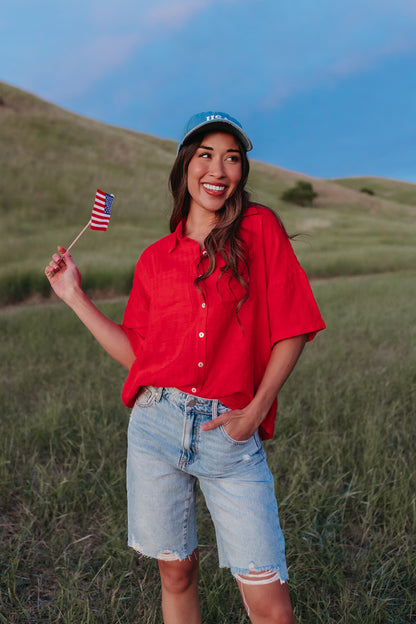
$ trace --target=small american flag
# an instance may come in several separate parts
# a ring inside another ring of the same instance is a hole
[[[114,196],[97,189],[95,197],[94,207],[93,207],[90,224],[90,229],[97,230],[106,231],[110,220],[112,201],[113,203]]]

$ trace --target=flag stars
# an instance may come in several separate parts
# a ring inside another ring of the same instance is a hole
[[[109,223],[111,212],[112,203],[114,198],[114,195],[106,193],[98,189],[97,189],[93,208],[90,221],[90,228],[94,230],[99,230],[106,231]]]

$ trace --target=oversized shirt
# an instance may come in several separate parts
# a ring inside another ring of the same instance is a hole
[[[125,405],[132,407],[141,386],[175,387],[184,392],[203,398],[218,399],[231,409],[243,408],[252,400],[265,372],[274,343],[306,333],[309,341],[325,327],[305,273],[298,262],[288,238],[272,211],[252,204],[245,212],[239,233],[247,254],[248,268],[241,271],[248,284],[248,297],[236,314],[237,304],[246,293],[245,288],[227,272],[219,278],[226,261],[217,253],[215,272],[200,282],[200,291],[193,281],[207,269],[209,261],[206,250],[201,252],[199,243],[183,235],[184,221],[180,222],[175,231],[147,248],[137,262],[132,289],[125,312],[122,327],[129,339],[136,357],[123,388],[122,397]],[[273,436],[277,402],[275,401],[259,429],[264,440]]]

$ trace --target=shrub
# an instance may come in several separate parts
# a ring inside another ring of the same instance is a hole
[[[371,189],[367,187],[364,187],[360,189],[360,192],[365,193],[371,195],[375,195],[375,192]]]
[[[311,183],[306,181],[297,181],[295,186],[290,188],[286,190],[282,193],[281,198],[284,201],[296,204],[302,206],[311,205],[313,201],[317,196],[317,193],[315,192]]]

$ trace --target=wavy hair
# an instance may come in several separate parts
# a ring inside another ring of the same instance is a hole
[[[250,197],[245,188],[249,173],[249,163],[246,152],[240,142],[236,139],[240,149],[242,174],[234,194],[226,200],[222,208],[217,211],[217,220],[214,227],[205,239],[204,245],[208,255],[209,263],[208,267],[204,273],[195,279],[195,284],[203,294],[200,283],[212,275],[216,267],[216,253],[220,254],[225,262],[218,279],[227,274],[229,275],[229,286],[231,290],[231,282],[234,277],[245,289],[245,295],[238,303],[236,312],[238,317],[238,312],[248,296],[248,270],[247,252],[239,235],[239,230],[245,211],[250,203]],[[190,207],[190,196],[188,190],[188,167],[190,162],[201,142],[203,135],[196,135],[194,140],[180,149],[172,168],[169,179],[169,187],[173,197],[173,208],[170,220],[170,231],[174,232],[180,221],[188,216]],[[247,280],[243,277],[242,273],[247,274]]]

